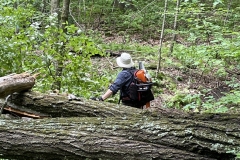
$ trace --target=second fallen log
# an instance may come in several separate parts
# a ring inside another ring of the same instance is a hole
[[[6,97],[6,96],[15,92],[19,92],[31,89],[34,86],[35,82],[35,78],[36,78],[33,74],[33,76],[28,73],[22,73],[20,74],[12,74],[2,77],[0,77],[0,98]]]

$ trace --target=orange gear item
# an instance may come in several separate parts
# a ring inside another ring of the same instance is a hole
[[[146,104],[146,108],[149,108],[150,106],[150,102],[147,102]]]
[[[144,70],[137,70],[135,73],[135,77],[137,77],[137,79],[144,83],[147,82],[147,77],[146,79]]]

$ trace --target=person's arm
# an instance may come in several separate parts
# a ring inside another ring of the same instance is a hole
[[[117,77],[113,84],[111,84],[108,90],[101,96],[101,100],[103,100],[103,101],[110,97],[111,95],[115,95],[122,86],[126,83],[128,75],[127,76],[128,72],[120,72]]]
[[[101,96],[102,98],[102,100],[104,100],[110,97],[110,96],[114,93],[109,89],[105,92],[106,93]]]

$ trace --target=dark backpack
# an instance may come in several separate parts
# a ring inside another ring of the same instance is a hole
[[[144,106],[146,103],[151,101],[154,100],[154,96],[151,90],[152,84],[154,83],[146,81],[145,82],[141,81],[139,77],[138,77],[136,73],[143,70],[134,69],[136,70],[128,70],[132,75],[132,81],[129,86],[128,91],[129,89],[129,97],[131,100],[132,101],[139,106]],[[141,75],[141,77],[145,77],[145,75]]]

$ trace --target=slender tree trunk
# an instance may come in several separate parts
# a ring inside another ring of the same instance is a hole
[[[42,5],[41,12],[44,13],[46,12],[47,2],[47,0],[42,0]]]
[[[66,33],[66,31],[67,31],[65,27],[66,27],[66,22],[68,22],[69,12],[70,0],[63,0],[63,4],[61,18],[61,23],[63,31]]]
[[[59,14],[60,2],[60,0],[51,0],[51,14],[55,13]]]
[[[54,89],[60,90],[60,84],[59,82],[61,77],[59,77],[59,74],[62,72],[61,69],[62,64],[58,62],[61,62],[57,60],[55,63],[55,80],[52,85],[52,90],[56,90]],[[60,0],[51,0],[51,14],[57,14],[58,20],[58,26],[59,28],[60,20]],[[59,48],[57,52],[60,50]],[[57,34],[59,33],[55,33]],[[59,35],[55,35],[57,36]]]
[[[179,10],[180,2],[180,0],[177,0],[176,9],[175,17],[173,29],[174,31],[171,43],[170,47],[170,51],[169,55],[170,57],[173,51],[174,46],[176,39],[177,24]]]
[[[55,77],[56,77],[55,81],[52,86],[52,90],[60,90],[61,88],[61,80],[63,69],[63,62],[62,57],[64,57],[65,52],[64,45],[61,45],[63,46],[58,49],[59,50],[60,58],[57,60],[56,65],[56,72]],[[65,34],[66,32],[67,31],[65,27],[66,27],[66,22],[67,24],[69,14],[69,10],[70,0],[64,0],[63,3],[61,18],[60,25],[61,25],[60,29],[61,28]]]
[[[160,38],[160,42],[159,53],[159,58],[158,65],[157,74],[158,74],[161,68],[161,52],[163,39],[165,24],[166,14],[167,8],[167,4],[168,0],[165,0],[165,3],[163,17],[162,26]]]
[[[231,12],[232,0],[229,0],[228,5],[227,11],[224,21],[224,25],[225,25],[229,15],[230,10]]]

